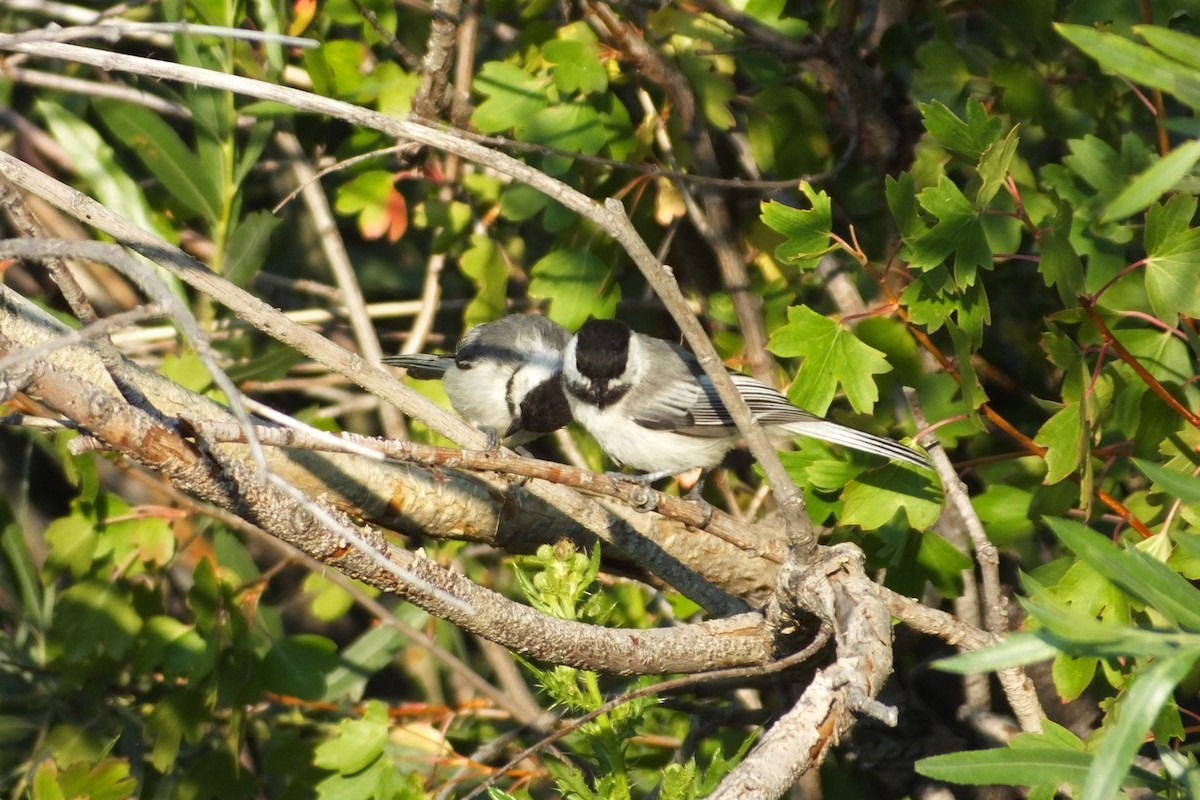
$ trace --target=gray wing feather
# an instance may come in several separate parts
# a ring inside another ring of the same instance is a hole
[[[689,352],[663,341],[656,354],[656,373],[652,378],[660,388],[639,410],[636,421],[648,428],[673,430],[683,435],[705,438],[717,438],[734,434],[737,428],[712,383]],[[748,376],[730,371],[730,376],[756,421],[778,433],[807,436],[929,469],[931,464],[923,454],[889,438],[864,432],[826,420],[793,405],[784,394]],[[664,362],[672,366],[668,369],[659,369]]]

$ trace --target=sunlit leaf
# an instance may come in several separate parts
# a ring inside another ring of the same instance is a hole
[[[804,356],[804,361],[789,392],[789,399],[798,406],[819,415],[826,414],[838,387],[842,387],[852,406],[861,413],[870,413],[879,397],[878,388],[872,376],[889,372],[891,367],[881,353],[860,341],[848,328],[803,306],[789,308],[788,324],[773,334],[768,345],[769,349],[778,355],[787,357]]]

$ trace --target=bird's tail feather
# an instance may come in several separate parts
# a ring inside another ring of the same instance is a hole
[[[441,379],[446,371],[454,362],[453,357],[424,354],[412,354],[384,357],[381,362],[386,365],[405,368],[408,372],[409,376],[418,380],[432,380]]]
[[[806,436],[841,445],[864,452],[880,455],[890,459],[909,463],[927,469],[932,468],[928,458],[922,453],[891,439],[864,432],[822,419],[815,419],[796,422],[780,426],[781,429],[793,434]]]

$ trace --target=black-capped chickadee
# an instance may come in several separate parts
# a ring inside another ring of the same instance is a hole
[[[738,439],[736,426],[712,384],[693,355],[677,345],[631,331],[624,323],[614,320],[588,320],[566,346],[563,358],[563,383],[572,414],[617,464],[646,472],[639,480],[652,481],[699,467],[707,469],[717,466]],[[729,373],[753,415],[772,436],[803,435],[930,469],[930,464],[922,454],[891,439],[866,433],[831,422],[792,405],[782,393],[746,375]]]
[[[542,316],[513,314],[472,328],[459,342],[454,357],[420,354],[385,357],[383,364],[406,368],[411,377],[422,380],[442,379],[448,398],[458,414],[487,434],[489,449],[494,449],[502,439],[507,446],[516,447],[564,426],[572,419],[561,384],[562,353],[571,335],[558,324]]]

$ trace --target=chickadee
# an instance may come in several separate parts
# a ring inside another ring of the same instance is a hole
[[[650,473],[638,478],[648,482],[696,468],[714,468],[738,440],[737,428],[716,390],[693,355],[675,344],[631,331],[624,323],[614,320],[588,320],[564,349],[563,383],[572,414],[617,464]],[[930,464],[922,454],[895,441],[833,423],[792,405],[782,393],[746,375],[729,373],[755,419],[773,436],[804,435],[930,469]]]
[[[562,326],[544,317],[516,314],[474,327],[459,341],[454,357],[420,354],[385,357],[384,364],[406,368],[411,377],[421,380],[442,379],[451,404],[461,416],[488,435],[488,449],[494,449],[502,439],[513,448],[570,423],[571,415],[561,384],[562,353],[571,336]]]

